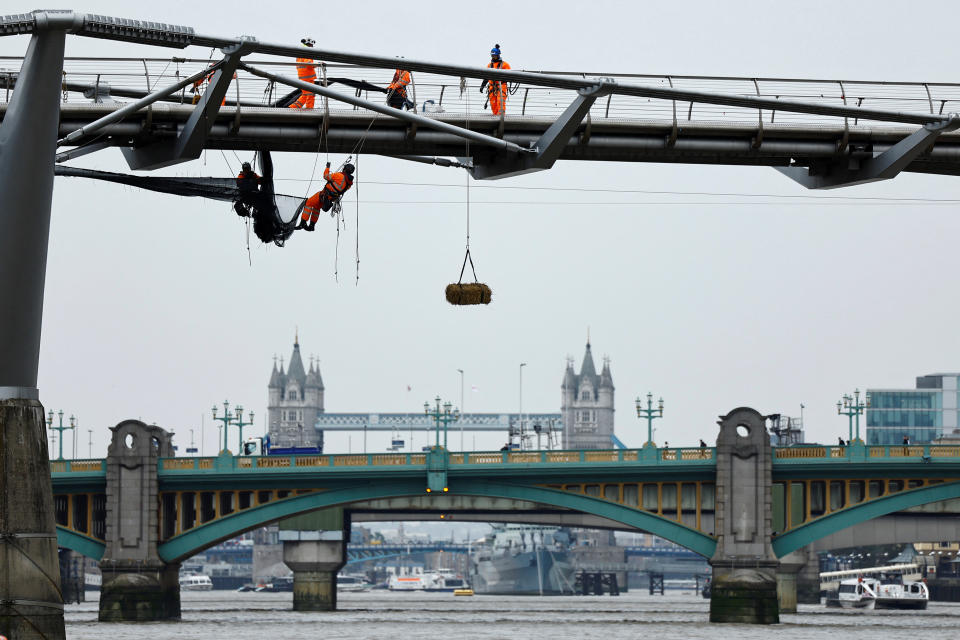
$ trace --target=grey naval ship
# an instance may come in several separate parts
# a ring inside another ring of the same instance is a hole
[[[570,531],[564,528],[544,526],[511,524],[493,525],[493,531],[476,551],[472,565],[471,584],[476,594],[548,594],[573,594],[574,570],[570,555],[570,548],[574,542]]]

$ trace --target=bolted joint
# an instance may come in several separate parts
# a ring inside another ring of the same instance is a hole
[[[69,10],[38,10],[33,13],[36,31],[68,31],[73,32],[84,28],[86,15]]]
[[[933,122],[923,125],[926,130],[931,131],[948,132],[956,130],[960,127],[960,113],[952,112],[946,115],[945,119],[937,122]]]
[[[613,78],[607,77],[598,79],[597,83],[591,86],[578,89],[577,93],[582,96],[596,98],[608,95],[616,88],[617,83]]]
[[[252,36],[240,36],[239,41],[228,46],[223,47],[221,50],[225,55],[233,55],[244,56],[254,51],[258,43],[257,39]]]

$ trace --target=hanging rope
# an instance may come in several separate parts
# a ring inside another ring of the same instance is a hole
[[[357,183],[355,195],[356,206],[355,221],[355,286],[358,286],[359,280],[359,266],[360,262],[359,251],[359,205],[360,201],[359,196],[359,184]],[[356,159],[356,173],[359,174],[359,152]]]
[[[491,301],[492,293],[488,286],[478,281],[470,249],[470,174],[467,170],[465,174],[466,182],[466,239],[465,254],[459,278],[457,284],[450,284],[446,287],[445,296],[448,302],[455,305],[464,305],[487,304]],[[461,96],[466,95],[466,110],[465,125],[469,131],[470,125],[470,97],[467,91],[465,78],[461,78],[460,86]],[[462,281],[466,266],[469,261],[474,282],[465,284]],[[465,157],[470,158],[470,140],[465,139]]]

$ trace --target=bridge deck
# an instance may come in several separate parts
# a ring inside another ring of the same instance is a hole
[[[849,149],[869,155],[883,151],[915,130],[915,126],[832,117],[618,95],[599,98],[559,158],[600,161],[670,162],[776,166],[830,157]],[[240,70],[205,145],[213,149],[268,149],[315,153],[321,141],[333,153],[351,152],[372,121],[363,152],[387,155],[464,156],[463,139],[420,127],[318,97],[313,111],[264,107],[288,90]],[[575,78],[602,75],[623,82],[822,104],[942,114],[960,110],[960,84],[941,83],[676,76],[570,73]],[[420,114],[527,146],[536,141],[576,97],[576,91],[517,84],[502,120],[485,111],[474,80],[460,93],[460,78],[417,72],[409,93],[420,112],[428,100],[444,112]],[[175,82],[206,67],[208,60],[87,58],[68,58],[65,63],[64,87],[108,87],[118,95],[134,97]],[[193,109],[191,92],[183,90],[166,103],[157,104],[103,130],[110,144],[129,146],[174,137]],[[929,154],[911,163],[909,170],[960,175],[960,133],[943,133]],[[74,92],[64,91],[60,133],[61,137],[115,110],[119,104],[96,104]],[[347,77],[385,86],[389,81],[390,71],[334,64],[323,67],[318,77]],[[0,71],[0,117],[21,59],[0,57],[0,67],[10,71]],[[293,63],[260,60],[250,65],[296,77]],[[352,88],[334,83],[331,88],[346,96],[356,94]],[[382,103],[383,94],[360,92],[363,98]],[[489,152],[472,144],[475,156]],[[320,137],[326,125],[329,135]]]

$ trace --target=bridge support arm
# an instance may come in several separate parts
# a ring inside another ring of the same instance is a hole
[[[535,156],[508,156],[498,155],[490,163],[476,163],[471,173],[475,179],[496,179],[545,170],[553,166],[593,105],[596,99],[611,93],[615,83],[610,79],[605,79],[594,86],[578,90],[578,95],[556,121],[552,123],[535,144]]]
[[[941,133],[960,129],[960,115],[954,113],[949,115],[947,121],[927,124],[886,151],[873,158],[861,159],[848,157],[809,167],[792,166],[788,167],[774,167],[780,172],[809,189],[829,189],[862,184],[894,178],[912,162],[931,148]]]
[[[214,124],[224,98],[243,56],[247,54],[255,43],[254,39],[244,38],[240,44],[224,50],[226,55],[214,72],[209,84],[175,141],[149,145],[138,148],[124,148],[123,153],[131,169],[138,170],[160,168],[199,158],[203,150],[207,136]]]
[[[57,146],[61,146],[71,144],[102,129],[108,125],[118,121],[158,101],[163,99],[209,74],[214,69],[218,70],[223,62],[217,62],[213,67],[194,74],[174,84],[151,93],[146,96],[70,133],[63,138],[57,141]]]

